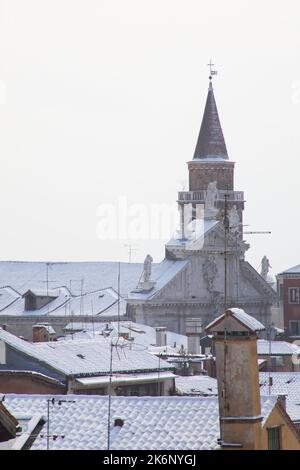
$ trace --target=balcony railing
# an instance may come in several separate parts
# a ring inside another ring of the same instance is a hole
[[[183,191],[178,193],[178,202],[204,202],[206,198],[206,190],[200,190],[196,191]],[[232,202],[237,201],[244,202],[244,193],[241,191],[234,191],[218,190],[217,201],[225,201],[225,194],[227,194],[228,198],[227,200]]]

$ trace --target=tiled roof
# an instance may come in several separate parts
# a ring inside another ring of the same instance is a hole
[[[218,398],[212,397],[112,397],[111,408],[110,448],[121,450],[142,449],[147,450],[191,450],[195,449],[208,450],[218,449],[217,440],[220,436],[219,423]],[[58,399],[75,401],[75,403],[50,404],[50,433],[65,437],[50,441],[50,449],[54,450],[67,449],[77,450],[82,449],[107,450],[107,433],[108,397],[95,396],[65,395],[54,397]],[[45,419],[47,414],[47,396],[35,395],[5,395],[5,405],[11,413],[26,414],[43,413]],[[276,401],[276,397],[262,397],[262,414],[265,420],[273,408]],[[33,443],[32,449],[46,449],[46,424]],[[124,423],[122,427],[113,425],[116,418],[122,419]]]
[[[148,348],[151,347],[155,352],[156,348],[156,332],[154,327],[129,321],[121,321],[120,326],[121,332],[128,334],[131,338],[135,338],[133,344],[137,344],[142,345]],[[83,338],[81,339],[95,338],[99,337],[99,334],[105,329],[107,324],[112,328],[110,335],[110,337],[117,337],[118,323],[114,322],[90,323],[75,322],[66,324],[65,331],[72,330],[84,330],[73,334],[73,338]],[[187,336],[169,331],[167,331],[167,351],[171,352],[171,350],[175,352],[180,350],[181,346],[187,349]]]
[[[300,372],[259,372],[260,393],[267,396],[270,392],[271,395],[280,395],[282,394],[287,395],[288,400],[295,401],[300,401]],[[269,387],[269,376],[272,380],[272,385]]]
[[[271,352],[271,355],[287,355],[300,354],[300,348],[299,346],[292,343],[287,342],[283,341],[269,341],[261,339],[257,341],[257,351],[259,355],[269,355]]]
[[[193,376],[176,376],[175,383],[176,389],[178,393],[184,395],[217,396],[218,392],[217,384],[217,380],[209,376],[203,375],[197,375]]]
[[[286,395],[287,402],[286,404],[288,413],[290,417],[293,421],[300,421],[300,372],[260,372],[259,375],[260,391],[261,395],[267,396],[268,395],[276,396],[281,395]],[[269,378],[272,378],[270,387],[269,385]]]
[[[110,348],[111,340],[103,338],[83,340],[69,340],[53,342],[33,343],[29,343],[1,329],[0,330],[0,338],[14,348],[37,360],[66,375],[95,375],[108,373],[110,369]],[[112,363],[113,371],[118,372],[143,371],[148,371],[162,369],[171,369],[170,364],[156,357],[152,354],[145,350],[143,346],[132,346],[126,341],[120,338],[118,342],[118,346],[113,347],[113,359]]]

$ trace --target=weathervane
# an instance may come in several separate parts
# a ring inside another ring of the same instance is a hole
[[[211,59],[210,58],[210,63],[206,65],[210,67],[210,74],[209,79],[212,80],[212,76],[215,75],[217,75],[217,71],[212,69],[212,67],[216,64],[213,64]]]

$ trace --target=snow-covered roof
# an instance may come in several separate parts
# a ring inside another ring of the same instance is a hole
[[[174,379],[176,376],[170,371],[159,371],[159,372],[143,374],[116,374],[112,375],[111,380],[112,384],[128,383],[136,383],[157,382],[162,381],[168,379]],[[109,374],[104,376],[87,377],[81,378],[77,378],[75,381],[86,387],[91,386],[91,387],[108,384],[110,382],[110,378]]]
[[[251,331],[260,331],[265,330],[265,326],[253,317],[246,313],[243,309],[237,308],[230,308],[226,310],[226,314],[225,313],[221,315],[212,321],[210,324],[206,326],[205,330],[207,331],[224,319],[227,313],[231,314],[230,315],[241,323]]]
[[[69,340],[53,342],[31,343],[22,340],[4,330],[0,329],[0,339],[15,349],[22,352],[27,355],[32,357],[58,371],[66,375],[74,375],[78,376],[104,374],[109,372],[110,368],[111,341],[103,337],[102,338],[83,340]],[[118,372],[147,371],[162,369],[171,369],[170,364],[156,357],[147,351],[145,347],[131,345],[126,341],[120,338],[117,346],[112,347],[113,353],[113,359],[112,363],[113,371]]]
[[[160,263],[155,266],[151,275],[151,279],[155,284],[153,288],[149,291],[140,291],[137,289],[133,289],[128,295],[128,300],[137,299],[144,299],[144,300],[153,298],[163,287],[167,284],[180,272],[186,267],[189,262],[187,259],[183,260],[177,260],[165,259]]]
[[[39,262],[0,262],[0,313],[7,315],[44,315],[48,314],[55,315],[91,315],[116,316],[118,312],[118,262],[84,262],[48,263],[48,277],[49,291],[56,293],[57,297],[46,305],[37,310],[29,311],[24,311],[24,300],[21,296],[28,290],[44,294],[47,276],[47,263]],[[187,265],[188,260],[175,260],[165,259],[160,263],[153,263],[151,277],[155,284],[154,288],[148,292],[132,292],[136,290],[143,271],[143,263],[120,263],[120,314],[126,314],[126,301],[127,295],[131,299],[146,299],[154,296]]]
[[[20,293],[14,289],[8,286],[0,288],[0,312],[1,312],[7,308],[13,306],[15,302],[17,302],[21,297]]]
[[[121,332],[129,335],[129,337],[134,338],[133,344],[142,345],[154,351],[156,350],[156,332],[154,327],[129,321],[120,321],[120,328]],[[70,330],[83,330],[73,334],[73,338],[80,338],[84,339],[93,338],[97,338],[108,325],[111,328],[110,337],[116,337],[118,333],[118,322],[99,322],[92,324],[90,323],[74,322],[66,325],[64,329],[67,333]],[[170,353],[171,349],[174,352],[181,350],[182,345],[186,350],[187,346],[187,337],[178,333],[167,331],[166,338],[167,336],[167,348]]]
[[[217,384],[217,380],[209,376],[203,375],[196,375],[192,376],[177,376],[175,380],[175,384],[177,392],[182,395],[189,395],[212,396],[217,396],[218,392]]]
[[[207,233],[219,224],[219,221],[217,220],[205,218],[206,219],[196,219],[191,222],[185,227],[186,233],[185,232],[186,239],[183,240],[181,237],[181,231],[179,230],[166,244],[166,249],[176,249],[180,248],[191,249],[200,249],[203,247],[202,244],[204,242],[204,238]]]
[[[30,293],[37,297],[56,297],[59,295],[58,290],[59,289],[44,289],[44,290],[34,288],[36,289],[28,289],[23,295],[23,296],[28,294]]]
[[[111,450],[151,450],[211,450],[219,448],[217,440],[220,436],[218,399],[214,397],[120,397],[111,398],[111,415],[110,446]],[[54,398],[70,401],[66,403],[50,405],[51,427],[51,434],[65,437],[50,441],[50,450],[78,450],[82,449],[91,450],[107,450],[107,431],[108,397],[101,396],[63,395]],[[47,395],[20,395],[6,394],[5,399],[5,405],[12,414],[16,413],[30,415],[42,413],[45,420],[47,419]],[[276,397],[261,397],[262,413],[265,422],[276,402]],[[31,449],[46,449],[46,423],[34,441]],[[113,426],[116,418],[123,420],[123,426]]]
[[[49,288],[54,288],[58,286],[65,286],[69,288],[74,295],[80,295],[82,288],[84,292],[90,292],[111,287],[117,292],[118,286],[118,262],[56,262],[48,264],[48,280]],[[23,294],[27,289],[45,289],[47,277],[47,262],[41,262],[0,261],[0,286],[12,286],[19,292]],[[143,263],[120,263],[120,292],[122,296],[126,296],[129,291],[135,288],[143,270]],[[157,265],[153,264],[153,271],[155,271]]]
[[[287,399],[295,401],[298,400],[300,405],[300,372],[260,372],[259,375],[260,391],[262,395],[268,395],[270,390],[271,395],[278,395],[282,394],[287,395]],[[271,380],[272,385],[269,387],[269,379],[271,376],[272,382]]]
[[[264,325],[253,317],[246,313],[243,309],[237,308],[231,308],[229,309],[231,312],[233,317],[240,321],[241,322],[251,330],[254,331],[260,331],[265,330],[265,329]]]
[[[300,354],[300,347],[297,345],[283,341],[270,341],[262,339],[257,340],[257,351],[259,355],[287,355]]]
[[[286,270],[281,272],[280,274],[300,274],[300,264],[297,265],[292,267]]]
[[[257,363],[258,361],[258,365],[259,367],[268,361],[267,360],[267,359],[258,359]]]
[[[38,424],[42,420],[42,415],[39,413],[34,413],[29,415],[22,413],[23,414],[15,413],[15,418],[17,419],[22,431],[21,433],[18,432],[15,437],[6,441],[0,442],[0,450],[22,450],[27,441],[29,436],[31,435]]]
[[[64,316],[90,315],[97,316],[99,315],[107,317],[117,316],[118,312],[118,293],[112,288],[100,289],[96,291],[88,292],[82,294],[71,294],[69,288],[62,286],[51,291],[56,294],[52,296],[53,300],[36,310],[25,310],[25,302],[21,294],[10,288],[0,288],[0,299],[1,313],[7,315],[30,316],[41,316],[45,315]],[[119,311],[121,316],[126,313],[126,303],[124,299],[120,297],[120,304]]]
[[[260,372],[259,375],[260,391],[261,395],[267,396],[268,394],[275,396],[282,395],[286,395],[287,402],[286,403],[287,411],[290,417],[294,421],[300,421],[300,372]],[[271,385],[269,379],[269,378],[271,378]]]

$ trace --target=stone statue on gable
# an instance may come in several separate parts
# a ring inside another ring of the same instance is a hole
[[[230,232],[234,234],[235,233],[239,230],[239,225],[240,221],[238,212],[235,204],[228,212],[229,226]]]
[[[153,259],[151,255],[149,253],[144,260],[143,280],[143,281],[147,283],[151,278],[152,265]]]
[[[212,209],[215,207],[215,203],[218,195],[217,182],[215,181],[209,183],[207,188],[205,202],[205,209]]]
[[[261,263],[261,275],[266,281],[267,279],[267,278],[270,268],[272,268],[268,259],[266,256],[263,256]]]
[[[215,260],[214,256],[210,255],[211,256],[208,256],[204,264],[203,265],[203,277],[206,282],[207,286],[207,289],[211,294],[214,290],[214,283],[218,270]]]

